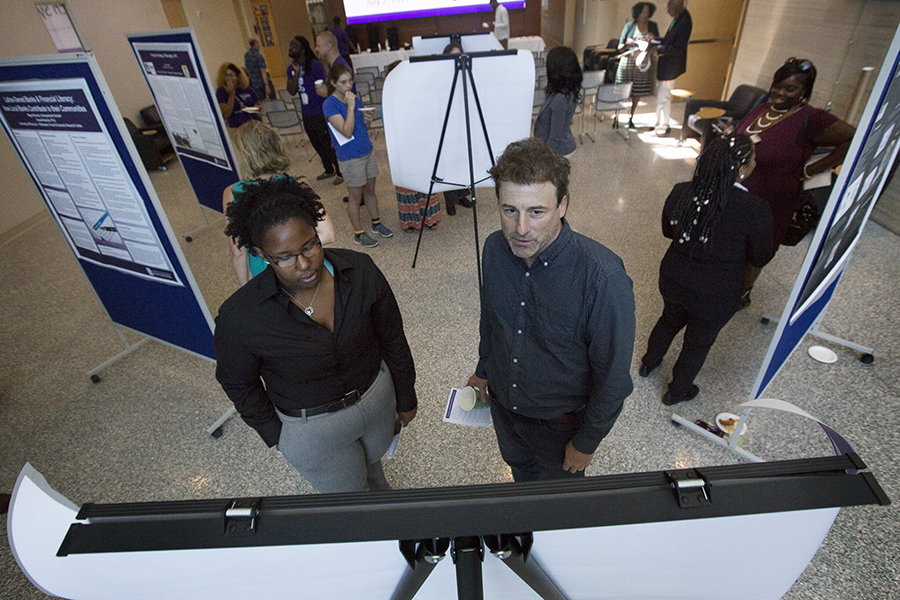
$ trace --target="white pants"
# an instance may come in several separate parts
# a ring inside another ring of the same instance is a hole
[[[658,89],[656,107],[656,128],[657,132],[664,132],[669,126],[671,107],[671,92],[674,88],[675,80],[662,80],[658,82]]]

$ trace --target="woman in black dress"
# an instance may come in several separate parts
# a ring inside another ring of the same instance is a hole
[[[673,240],[660,265],[659,288],[664,301],[664,310],[649,337],[647,349],[638,374],[645,378],[660,364],[676,334],[686,327],[682,350],[673,368],[673,378],[662,400],[666,406],[693,399],[700,391],[693,382],[719,332],[737,311],[743,291],[744,274],[748,264],[763,267],[774,255],[772,244],[772,217],[766,202],[748,192],[742,183],[756,167],[753,143],[747,135],[737,134],[716,138],[700,158],[691,181],[677,184],[665,202],[662,218],[663,235]]]

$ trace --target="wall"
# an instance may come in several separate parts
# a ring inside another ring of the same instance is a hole
[[[232,3],[219,0],[182,0],[184,11],[190,26],[194,29],[207,70],[214,85],[219,66],[226,61],[233,62],[239,66],[243,66],[243,56],[247,49],[246,43],[248,34]],[[133,29],[130,24],[125,31],[146,31],[146,29]],[[145,5],[153,4],[152,0],[148,0]],[[107,3],[112,0],[102,0]]]

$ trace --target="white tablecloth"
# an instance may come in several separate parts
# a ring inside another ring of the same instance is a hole
[[[539,36],[527,36],[523,37],[510,38],[508,41],[508,49],[524,49],[533,52],[541,52],[545,50],[545,44],[543,39]]]
[[[383,71],[385,66],[399,60],[404,60],[415,54],[412,50],[401,49],[394,51],[387,51],[356,54],[350,55],[354,70],[364,67],[370,67],[374,66]]]

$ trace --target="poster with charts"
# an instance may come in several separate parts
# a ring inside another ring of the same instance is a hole
[[[75,79],[0,82],[0,119],[75,255],[88,262],[167,284],[183,285],[171,263],[150,220],[143,202],[99,114],[85,79]]]
[[[159,109],[159,113],[177,152],[226,170],[231,169],[217,126],[217,117],[207,99],[202,78],[189,43],[161,43],[133,42],[133,48],[139,58],[139,62]]]

